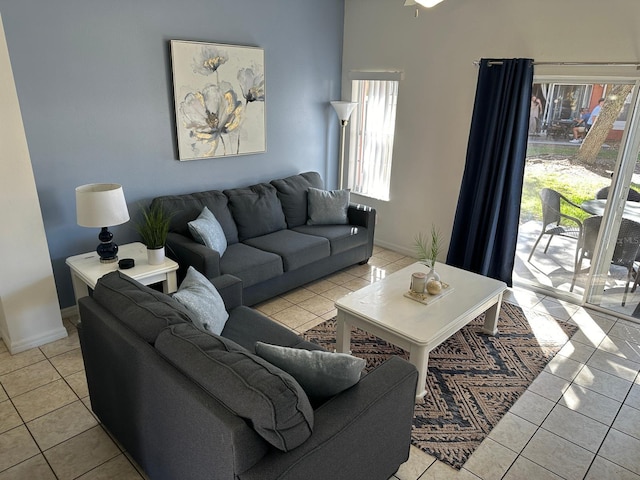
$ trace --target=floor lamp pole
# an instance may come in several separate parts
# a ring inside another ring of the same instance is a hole
[[[343,189],[343,185],[344,157],[344,141],[346,126],[349,120],[341,120],[340,148],[339,176],[339,189]]]

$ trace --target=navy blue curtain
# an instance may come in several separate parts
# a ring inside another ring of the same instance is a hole
[[[482,59],[479,68],[478,83],[472,120],[465,167],[447,259],[448,264],[503,281],[512,286],[512,273],[515,255],[527,142],[530,103],[533,78],[533,59]]]

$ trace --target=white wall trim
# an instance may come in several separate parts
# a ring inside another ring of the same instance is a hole
[[[41,346],[48,343],[67,337],[68,333],[66,329],[63,325],[62,327],[42,333],[28,337],[19,339],[17,342],[13,342],[4,337],[3,339],[7,347],[12,355],[28,350],[32,348]]]
[[[379,240],[375,240],[375,245],[384,248],[403,254],[410,257],[416,258],[416,262],[417,260],[415,250],[408,248],[405,246],[389,242]]]

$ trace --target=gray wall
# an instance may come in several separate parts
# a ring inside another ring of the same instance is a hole
[[[328,101],[340,98],[341,62],[344,0],[59,0],[0,0],[0,7],[31,156],[60,303],[63,308],[74,304],[66,257],[95,249],[98,231],[76,226],[74,187],[85,183],[112,182],[123,184],[132,217],[142,203],[157,195],[241,186],[309,170],[320,172],[329,188],[335,187],[339,126]],[[177,161],[169,40],[173,39],[257,46],[265,49],[267,153],[261,154],[184,162]],[[128,224],[112,228],[118,244],[138,240],[133,228]]]

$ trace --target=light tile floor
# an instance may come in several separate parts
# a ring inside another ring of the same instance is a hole
[[[640,325],[516,288],[508,291],[504,300],[521,305],[528,315],[548,318],[551,329],[554,319],[570,320],[581,328],[532,384],[458,472],[412,446],[409,459],[394,475],[393,480],[503,479],[507,480],[584,479],[640,479]],[[138,479],[146,477],[110,437],[91,412],[76,328],[77,317],[64,320],[69,337],[13,356],[0,341],[0,479]],[[353,267],[258,305],[260,311],[301,333],[335,315],[333,300],[375,281],[415,261],[400,254],[377,247],[368,265]]]

